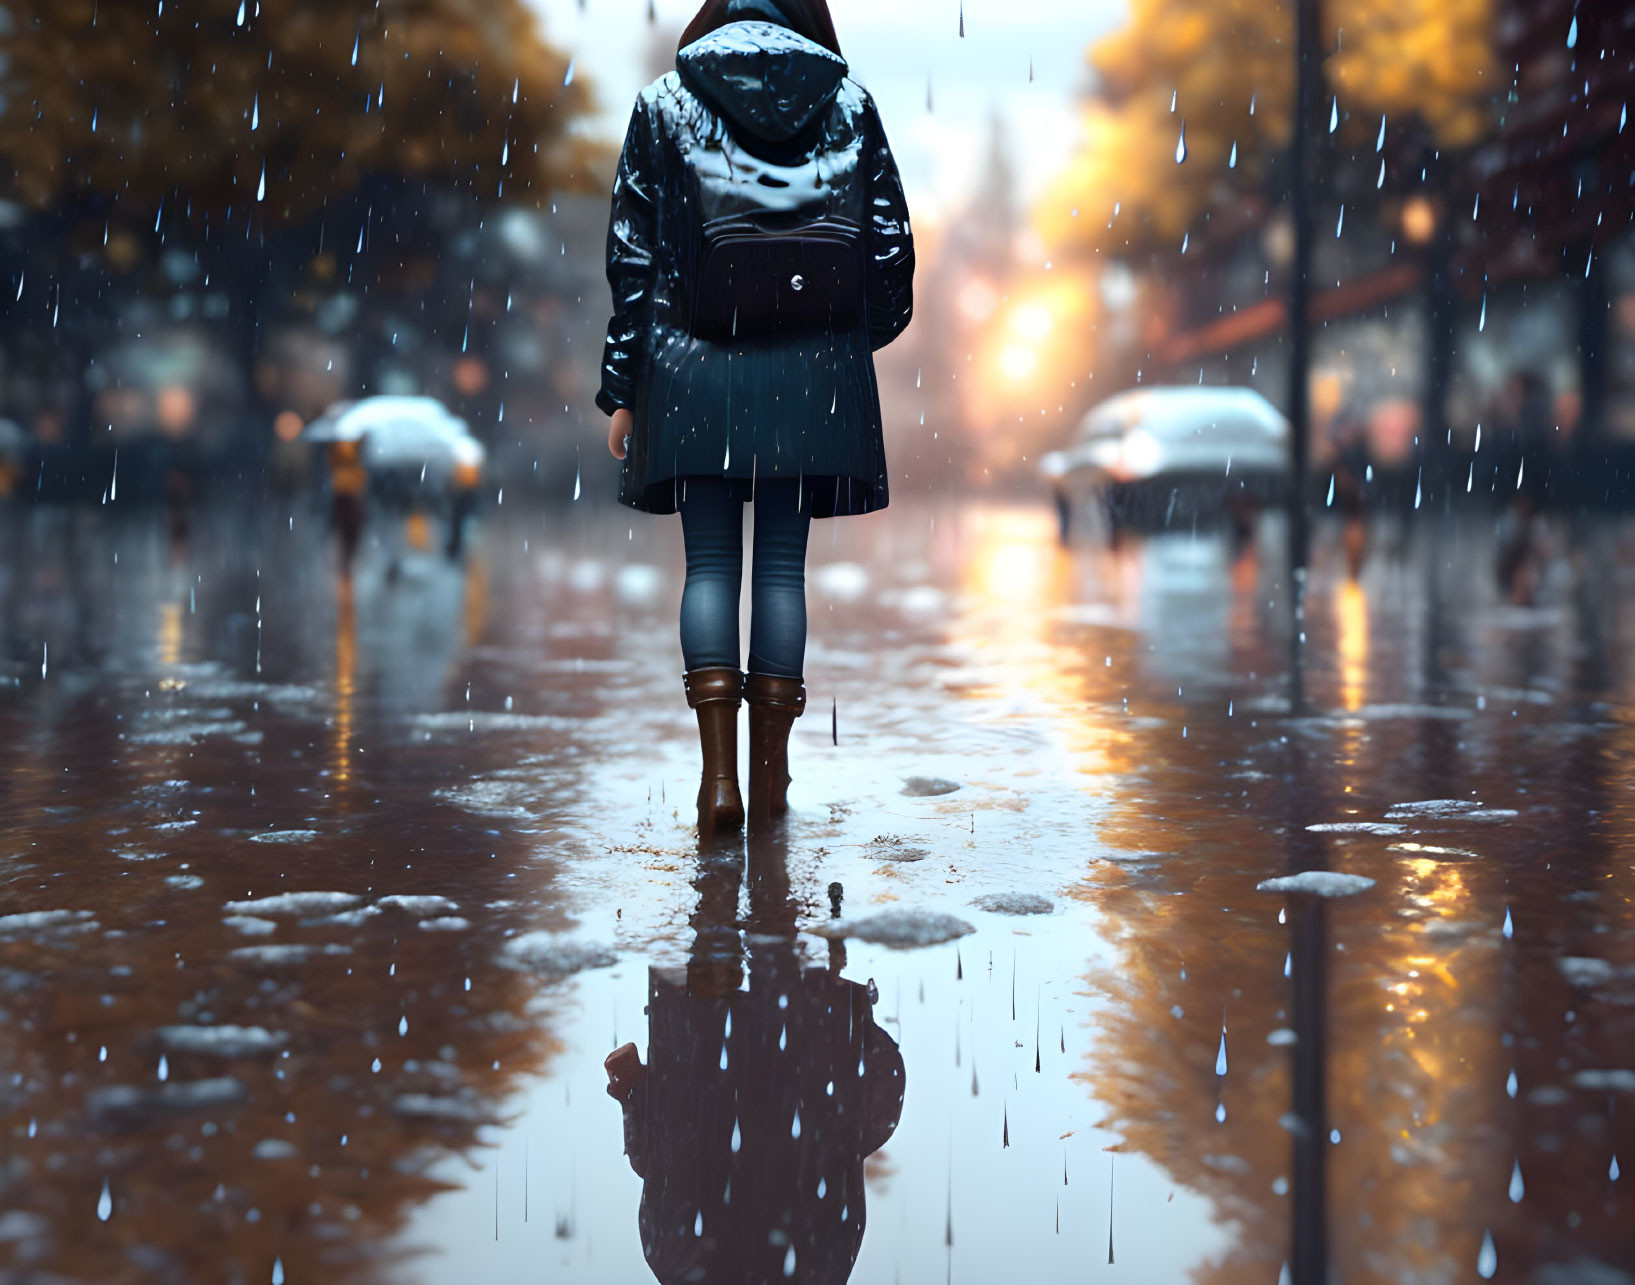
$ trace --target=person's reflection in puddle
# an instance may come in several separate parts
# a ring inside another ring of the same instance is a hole
[[[865,1228],[864,1159],[887,1143],[900,1118],[905,1070],[897,1045],[873,1019],[873,987],[840,977],[845,948],[834,944],[826,966],[802,961],[782,837],[750,836],[749,919],[740,926],[737,914],[742,861],[737,850],[701,855],[693,949],[686,969],[649,970],[648,1063],[643,1066],[632,1043],[608,1057],[609,1092],[623,1108],[627,1156],[644,1183],[639,1222],[644,1256],[660,1282],[845,1282],[857,1257]]]

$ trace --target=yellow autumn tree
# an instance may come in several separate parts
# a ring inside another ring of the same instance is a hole
[[[1035,211],[1040,232],[1059,254],[1136,246],[1176,246],[1217,195],[1261,188],[1289,140],[1294,65],[1292,8],[1283,0],[1132,0],[1127,24],[1092,46],[1087,56],[1098,85],[1084,109],[1084,142]],[[1416,118],[1443,147],[1466,147],[1487,128],[1489,97],[1498,87],[1491,37],[1494,0],[1330,0],[1324,7],[1324,80],[1344,115],[1336,136],[1341,147],[1371,142],[1381,114],[1393,119]]]
[[[470,189],[483,197],[535,198],[576,177],[583,145],[569,127],[590,105],[584,82],[569,75],[569,59],[545,42],[536,14],[519,0],[194,0],[166,5],[96,0],[24,0],[0,36],[9,106],[0,116],[0,178],[8,195],[40,210],[84,198],[154,211],[162,200],[208,210],[257,205],[260,217],[274,223],[302,218],[372,175],[387,173]]]

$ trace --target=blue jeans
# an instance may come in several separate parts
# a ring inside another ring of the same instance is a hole
[[[679,486],[687,570],[681,607],[680,636],[686,670],[740,666],[739,609],[743,554],[743,487],[717,477],[687,477]],[[806,634],[805,558],[810,519],[809,507],[800,502],[801,483],[792,479],[757,482],[753,502],[752,607],[748,672],[785,677],[801,677]]]

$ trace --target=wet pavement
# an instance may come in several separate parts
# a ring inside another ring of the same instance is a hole
[[[777,833],[700,852],[689,815],[697,755],[673,631],[680,555],[673,522],[586,508],[491,511],[464,567],[442,560],[436,536],[382,518],[349,584],[336,576],[320,518],[302,505],[218,506],[174,544],[160,515],[108,507],[0,513],[0,1282],[445,1282],[846,1279],[858,1282],[1295,1281],[1398,1282],[1635,1280],[1635,1204],[1621,1169],[1635,1153],[1635,523],[1580,523],[1530,609],[1504,605],[1494,585],[1492,524],[1478,519],[1380,531],[1360,584],[1343,579],[1337,532],[1322,531],[1298,648],[1274,523],[1242,557],[1204,536],[1059,552],[1045,508],[898,502],[885,514],[813,528],[807,711],[792,740],[792,818]],[[630,1040],[645,1064],[615,1102],[602,1059]]]

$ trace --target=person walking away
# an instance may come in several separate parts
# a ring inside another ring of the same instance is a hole
[[[675,68],[640,92],[631,117],[612,194],[606,265],[613,301],[596,404],[610,416],[609,449],[622,465],[619,499],[640,512],[680,515],[687,560],[680,626],[686,699],[697,713],[703,764],[698,811],[701,838],[744,821],[737,774],[737,710],[749,704],[749,816],[768,821],[786,811],[788,733],[804,707],[805,557],[810,520],[877,511],[889,500],[873,353],[902,333],[912,315],[913,242],[901,181],[874,102],[848,74],[825,0],[707,0],[682,34]],[[747,674],[741,672],[738,620],[744,503],[753,503],[752,611]]]
[[[338,541],[341,572],[350,577],[363,530],[367,472],[362,460],[362,439],[330,441],[326,451],[332,497],[331,508],[331,525]]]

